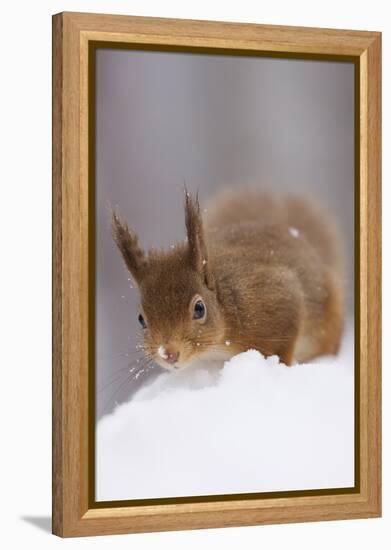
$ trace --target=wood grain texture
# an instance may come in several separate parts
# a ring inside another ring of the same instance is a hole
[[[53,19],[52,66],[53,86],[52,117],[52,140],[53,144],[52,165],[52,243],[53,248],[52,269],[52,321],[53,325],[52,336],[52,449],[52,522],[53,532],[61,534],[62,530],[63,490],[63,467],[64,469],[62,446],[63,437],[62,430],[62,297],[62,279],[63,275],[62,260],[62,126],[62,18],[58,17]]]
[[[71,22],[81,31],[86,32],[91,39],[100,39],[101,34],[106,41],[130,41],[193,46],[245,49],[272,51],[312,53],[316,54],[359,55],[366,49],[378,33],[360,31],[281,26],[189,20],[108,15],[65,12],[63,17]]]
[[[80,315],[86,297],[83,293],[87,289],[82,287],[81,254],[80,163],[80,65],[79,32],[67,19],[60,15],[53,17],[53,100],[54,104],[53,121],[53,194],[55,198],[53,217],[54,299],[53,356],[53,465],[54,479],[53,502],[53,532],[65,537],[70,525],[75,525],[84,511],[81,497],[85,483],[82,479],[81,468],[84,464],[84,458],[81,453],[81,439],[86,436],[85,427],[81,425],[81,419],[85,413],[86,401],[80,399],[84,385],[82,375],[88,365],[81,358],[81,342],[82,326]]]
[[[368,47],[367,58],[367,139],[368,201],[366,214],[367,222],[368,255],[366,261],[368,277],[367,282],[367,337],[368,347],[366,371],[368,387],[367,403],[368,407],[368,463],[367,467],[368,491],[368,499],[381,514],[381,152],[381,37]]]
[[[63,13],[53,17],[53,532],[60,536],[74,536],[292,522],[380,516],[381,505],[380,380],[380,180],[380,88],[381,42],[380,33],[194,21],[87,14]],[[350,56],[360,67],[357,82],[360,91],[359,194],[360,266],[358,279],[360,300],[359,350],[360,364],[360,492],[349,494],[209,502],[100,508],[89,506],[88,489],[89,467],[88,444],[89,415],[88,398],[88,321],[89,303],[88,266],[90,250],[88,239],[89,174],[88,169],[89,132],[88,107],[88,45],[91,40],[168,46],[240,49],[283,54]]]

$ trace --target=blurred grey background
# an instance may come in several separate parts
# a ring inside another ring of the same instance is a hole
[[[348,282],[353,296],[353,274],[354,98],[354,66],[349,63],[253,57],[98,49],[96,64],[96,363],[97,419],[128,398],[141,383],[160,372],[158,366],[142,371],[142,354],[136,351],[137,311],[138,297],[136,289],[130,287],[129,276],[111,237],[108,205],[116,206],[139,235],[143,246],[166,246],[184,237],[183,200],[183,181],[191,191],[199,191],[201,202],[222,186],[250,184],[273,189],[303,192],[319,199],[340,223],[347,249]]]

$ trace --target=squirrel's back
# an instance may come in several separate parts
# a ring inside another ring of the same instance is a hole
[[[286,195],[280,196],[250,188],[237,188],[222,191],[214,197],[207,206],[205,214],[205,220],[207,231],[215,232],[219,230],[256,223],[260,227],[264,228],[283,225],[297,231],[303,235],[318,253],[321,260],[337,269],[342,270],[342,258],[341,241],[334,219],[318,203],[306,197],[297,195]]]
[[[279,196],[240,187],[219,193],[207,206],[205,214],[206,233],[214,256],[214,266],[220,286],[220,299],[230,301],[233,306],[227,310],[247,307],[249,303],[255,305],[249,316],[258,317],[257,330],[262,323],[262,311],[267,312],[264,323],[272,319],[278,320],[273,333],[283,335],[290,332],[292,323],[298,325],[298,336],[291,352],[293,358],[302,361],[321,354],[334,353],[338,350],[342,333],[344,302],[341,243],[335,223],[319,205],[305,197],[290,195]],[[231,281],[235,281],[236,291],[233,304]],[[265,293],[261,298],[259,294],[261,288],[265,288]],[[298,322],[294,321],[295,314],[300,316]],[[292,303],[292,311],[288,310]],[[280,308],[281,314],[276,313]]]

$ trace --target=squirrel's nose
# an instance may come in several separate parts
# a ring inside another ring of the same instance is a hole
[[[179,357],[179,352],[171,352],[167,351],[167,354],[165,358],[166,361],[171,364],[175,364],[178,361]]]

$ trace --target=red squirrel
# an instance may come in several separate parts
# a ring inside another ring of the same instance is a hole
[[[184,211],[187,239],[166,250],[150,250],[147,254],[140,245],[136,234],[115,211],[112,215],[113,238],[140,293],[139,323],[143,327],[144,355],[168,370],[179,369],[197,362],[222,361],[252,348],[266,356],[277,355],[286,366],[296,362],[304,362],[323,354],[337,354],[343,329],[344,307],[342,263],[338,235],[334,224],[319,206],[302,197],[288,196],[278,198],[256,190],[236,188],[219,194],[207,206],[203,216],[198,198],[185,191]]]

